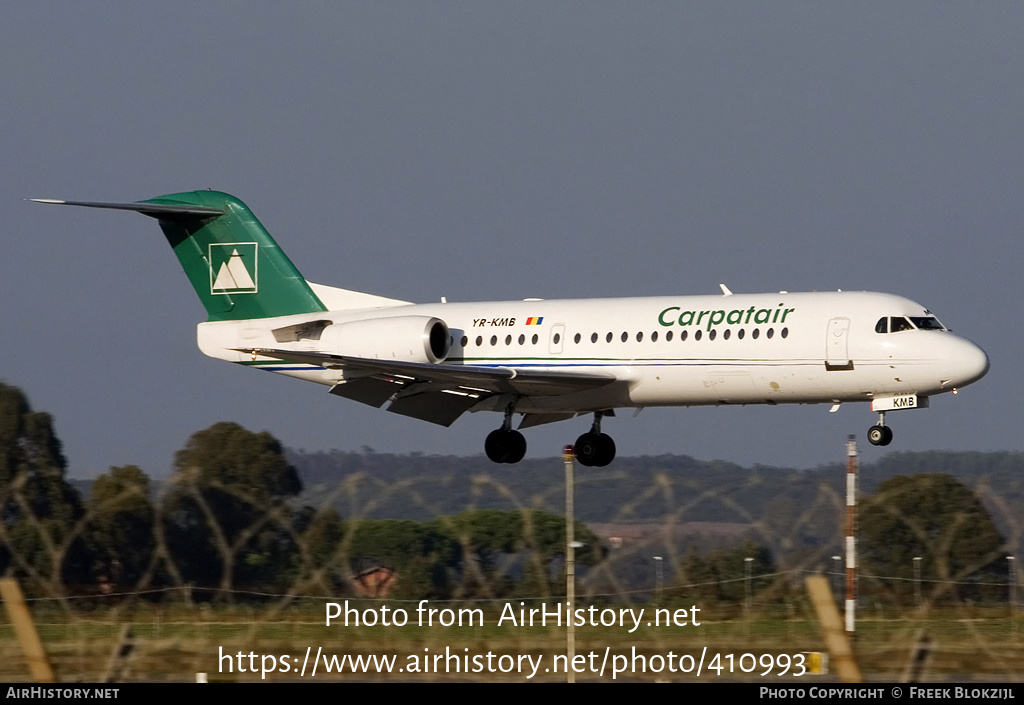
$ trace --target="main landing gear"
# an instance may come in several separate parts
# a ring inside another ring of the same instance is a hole
[[[490,460],[496,463],[503,463],[514,464],[520,462],[525,455],[527,447],[526,439],[519,431],[511,429],[511,424],[514,406],[510,404],[505,413],[505,417],[502,427],[491,432],[485,440],[485,453]]]
[[[868,440],[872,445],[879,446],[886,446],[890,444],[893,439],[893,433],[891,429],[885,425],[885,412],[879,412],[879,419],[878,423],[870,428],[867,433]]]
[[[616,449],[613,439],[609,436],[601,432],[600,427],[603,412],[595,412],[594,419],[590,432],[583,434],[575,441],[575,455],[580,464],[586,466],[603,467],[608,465],[615,457]]]
[[[511,428],[513,404],[505,410],[505,417],[502,427],[491,432],[485,440],[485,453],[490,460],[496,463],[514,464],[520,462],[525,455],[527,444],[523,435],[518,431]],[[595,412],[592,426],[590,431],[579,436],[574,447],[576,459],[584,466],[603,467],[612,462],[616,453],[616,446],[611,437],[601,432],[600,425],[604,412]]]

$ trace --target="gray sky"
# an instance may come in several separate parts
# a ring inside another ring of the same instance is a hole
[[[499,415],[472,414],[448,430],[332,397],[321,387],[206,359],[195,347],[195,327],[205,314],[154,221],[135,214],[50,208],[21,201],[29,197],[127,201],[202,187],[228,191],[246,201],[308,280],[419,302],[714,293],[723,281],[735,292],[859,289],[899,293],[930,307],[948,327],[982,345],[993,360],[988,378],[921,411],[891,414],[895,451],[1020,449],[1021,322],[1024,189],[1024,5],[1017,3],[625,3],[468,3],[310,2],[42,3],[8,5],[0,31],[0,206],[4,226],[0,276],[0,379],[25,389],[35,408],[53,413],[74,475],[92,475],[129,462],[161,475],[190,434],[223,419],[271,432],[294,448],[477,454]],[[862,438],[874,418],[866,405],[846,405],[834,415],[824,407],[653,409],[604,422],[623,455],[678,453],[750,463],[810,465],[842,459],[845,434],[856,433],[869,461],[883,453]],[[531,457],[554,454],[590,425],[587,418],[527,431]]]

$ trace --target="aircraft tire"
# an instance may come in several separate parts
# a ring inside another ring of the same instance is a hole
[[[616,447],[612,438],[606,434],[586,433],[578,438],[574,447],[577,460],[583,465],[589,467],[604,467],[611,463],[616,453]]]
[[[868,431],[867,436],[870,443],[876,446],[886,446],[890,444],[893,438],[893,432],[889,427],[881,425],[874,425]]]
[[[599,450],[598,434],[586,433],[579,436],[576,441],[574,448],[576,458],[581,465],[590,467],[595,465],[595,460],[598,456]]]
[[[525,455],[527,448],[527,444],[524,436],[519,431],[513,430],[506,431],[509,449],[504,462],[508,464],[514,464],[520,462]]]
[[[616,452],[616,447],[612,438],[606,434],[602,433],[597,436],[598,453],[593,465],[597,467],[604,467],[611,463],[615,456]]]
[[[487,456],[492,462],[499,463],[505,463],[510,455],[511,448],[511,444],[508,437],[510,433],[503,429],[497,429],[488,434],[485,440],[485,452]]]
[[[524,437],[520,432],[513,430],[497,429],[489,433],[485,441],[485,453],[492,462],[514,464],[520,462],[526,454],[527,444]]]

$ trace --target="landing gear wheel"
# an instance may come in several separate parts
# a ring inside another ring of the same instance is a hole
[[[615,456],[616,452],[616,447],[612,438],[608,434],[601,433],[598,437],[599,455],[594,465],[598,467],[604,467],[611,463]]]
[[[876,446],[886,446],[890,444],[893,438],[893,432],[889,427],[882,425],[874,425],[868,431],[867,436],[870,443]]]
[[[525,455],[527,445],[524,437],[520,432],[513,430],[497,429],[489,433],[485,441],[485,453],[490,460],[496,463],[503,463],[514,464],[522,460]]]
[[[575,446],[575,455],[580,464],[589,467],[603,467],[608,465],[615,457],[616,448],[613,439],[606,434],[592,432],[581,435],[577,440]]]
[[[527,449],[527,445],[524,435],[515,430],[507,431],[509,443],[509,451],[504,462],[508,464],[514,464],[520,462],[525,455]]]

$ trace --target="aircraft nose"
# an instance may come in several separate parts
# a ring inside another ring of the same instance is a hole
[[[962,387],[981,379],[988,371],[990,367],[990,361],[984,350],[972,342],[964,339],[958,339],[954,349],[953,364],[954,375],[950,382],[947,386],[956,387]]]

